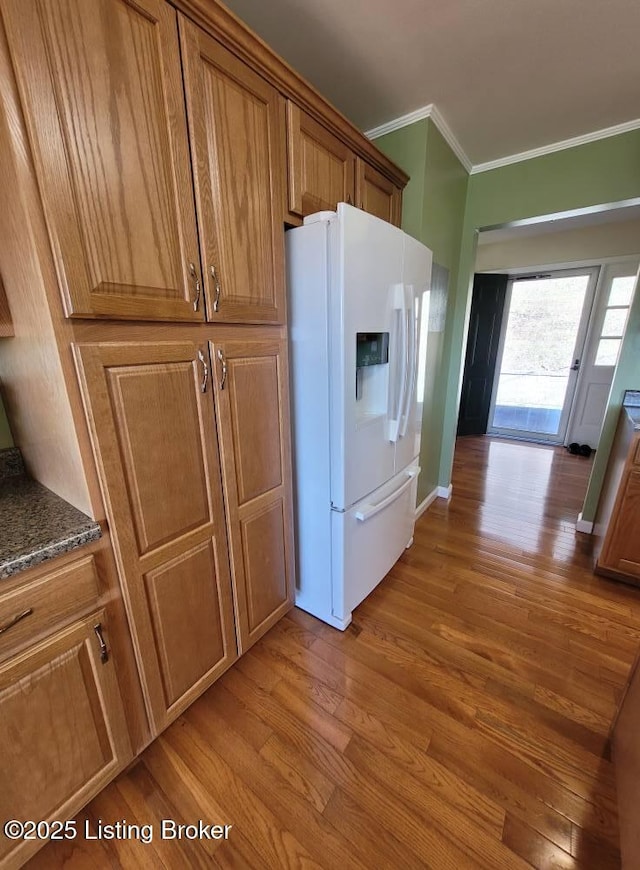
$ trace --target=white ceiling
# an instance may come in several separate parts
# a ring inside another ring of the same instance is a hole
[[[640,0],[225,0],[226,4],[362,130],[369,130],[433,102],[473,164],[479,164],[628,122],[640,118]]]

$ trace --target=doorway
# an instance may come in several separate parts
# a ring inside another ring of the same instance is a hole
[[[555,444],[564,444],[576,388],[598,274],[597,267],[556,271],[547,274],[524,275],[512,278],[508,282],[487,427],[487,433]]]

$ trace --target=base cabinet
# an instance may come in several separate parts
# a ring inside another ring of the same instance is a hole
[[[629,412],[623,407],[621,412],[605,478],[594,528],[596,558],[596,572],[640,585],[640,538],[638,534],[640,527],[640,428],[637,410],[632,407]]]
[[[109,656],[109,646],[104,611],[98,611],[0,666],[0,751],[3,786],[0,790],[0,817],[4,820],[63,820],[71,817],[112,779],[131,758],[132,753],[113,663]],[[18,867],[43,844],[39,838],[11,842],[3,835],[0,839],[0,863],[4,867]],[[107,650],[103,656],[96,626],[100,627]]]

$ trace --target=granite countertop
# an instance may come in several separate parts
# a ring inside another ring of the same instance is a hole
[[[16,448],[0,450],[0,580],[10,577],[26,569],[100,538],[101,532],[99,524],[27,475],[24,468],[20,451]]]

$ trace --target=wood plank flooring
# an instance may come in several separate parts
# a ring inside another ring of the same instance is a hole
[[[560,449],[482,438],[463,438],[457,445],[451,502],[436,501],[416,525],[415,542],[377,590],[357,609],[352,626],[342,634],[297,609],[280,622],[144,753],[137,765],[102,792],[78,820],[155,825],[154,842],[102,841],[50,844],[32,862],[32,867],[425,868],[615,868],[620,866],[615,784],[608,743],[610,725],[640,639],[640,591],[592,575],[589,537],[574,532],[591,464]],[[159,840],[158,831],[163,817],[182,823],[213,822],[233,825],[228,840]]]

